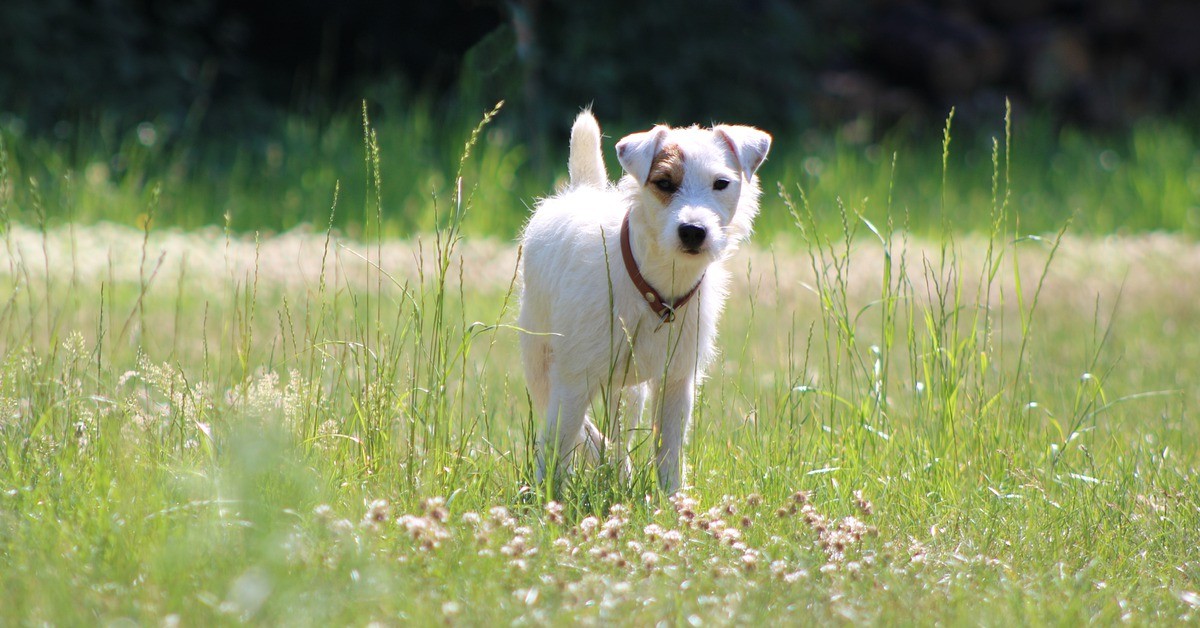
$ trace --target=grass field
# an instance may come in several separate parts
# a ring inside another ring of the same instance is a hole
[[[655,492],[644,430],[634,435],[637,476],[625,487],[608,468],[582,469],[554,496],[531,484],[531,439],[537,422],[524,389],[515,328],[517,255],[505,218],[489,219],[487,200],[511,194],[492,169],[487,135],[466,160],[465,194],[456,193],[453,162],[437,175],[438,202],[420,206],[441,229],[399,239],[384,198],[408,156],[381,149],[368,132],[368,158],[345,166],[344,176],[365,178],[364,195],[348,201],[322,173],[297,214],[319,225],[259,237],[189,222],[211,198],[162,178],[160,192],[95,176],[112,197],[54,180],[31,184],[10,159],[0,179],[5,221],[0,281],[0,624],[327,624],[622,622],[632,624],[867,623],[1193,623],[1200,615],[1200,281],[1200,245],[1184,234],[1097,235],[1089,230],[1027,220],[1026,213],[1059,201],[1022,188],[1019,140],[1012,164],[1003,132],[982,177],[934,162],[921,181],[941,181],[921,211],[889,193],[889,158],[861,170],[830,160],[848,202],[800,175],[804,160],[783,149],[766,181],[773,217],[736,261],[735,297],[722,323],[721,356],[701,392],[688,451],[690,488],[671,498]],[[1150,151],[1171,191],[1146,189],[1136,202],[1163,195],[1146,213],[1195,212],[1197,159],[1179,139],[1185,160]],[[1076,192],[1080,216],[1122,216],[1102,194],[1121,185],[1098,174],[1054,184]],[[332,208],[362,218],[357,232],[325,229]],[[109,213],[144,228],[89,220]],[[903,230],[905,215],[930,224]]]

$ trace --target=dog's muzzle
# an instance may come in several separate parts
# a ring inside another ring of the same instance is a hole
[[[706,228],[699,224],[689,223],[678,226],[678,234],[683,248],[686,252],[694,254],[698,253],[706,238],[707,234]]]

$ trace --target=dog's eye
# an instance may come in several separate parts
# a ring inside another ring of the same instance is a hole
[[[665,178],[654,181],[654,185],[660,190],[667,193],[674,193],[677,189],[674,183],[670,179]]]
[[[713,189],[718,191],[726,189],[730,183],[730,181],[726,179],[717,179],[713,185]]]

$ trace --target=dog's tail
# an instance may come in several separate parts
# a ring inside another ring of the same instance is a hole
[[[577,117],[573,125],[571,134],[569,162],[570,186],[575,187],[585,186],[603,187],[608,184],[607,176],[602,153],[600,128],[590,109],[585,109]]]

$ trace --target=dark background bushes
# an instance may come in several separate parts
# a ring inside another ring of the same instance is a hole
[[[586,102],[621,120],[748,120],[777,129],[868,120],[874,130],[941,120],[952,105],[968,123],[976,115],[994,118],[1004,99],[1083,126],[1120,127],[1141,116],[1175,113],[1196,103],[1200,75],[1200,4],[1182,0],[1047,0],[788,2],[782,0],[611,2],[449,0],[438,2],[172,0],[7,0],[0,4],[0,108],[35,133],[67,132],[72,125],[101,118],[123,126],[151,118],[171,128],[252,133],[280,109],[319,115],[353,106],[364,96],[425,94],[450,107],[466,98],[482,102],[506,97],[522,115],[510,117],[536,137]]]

